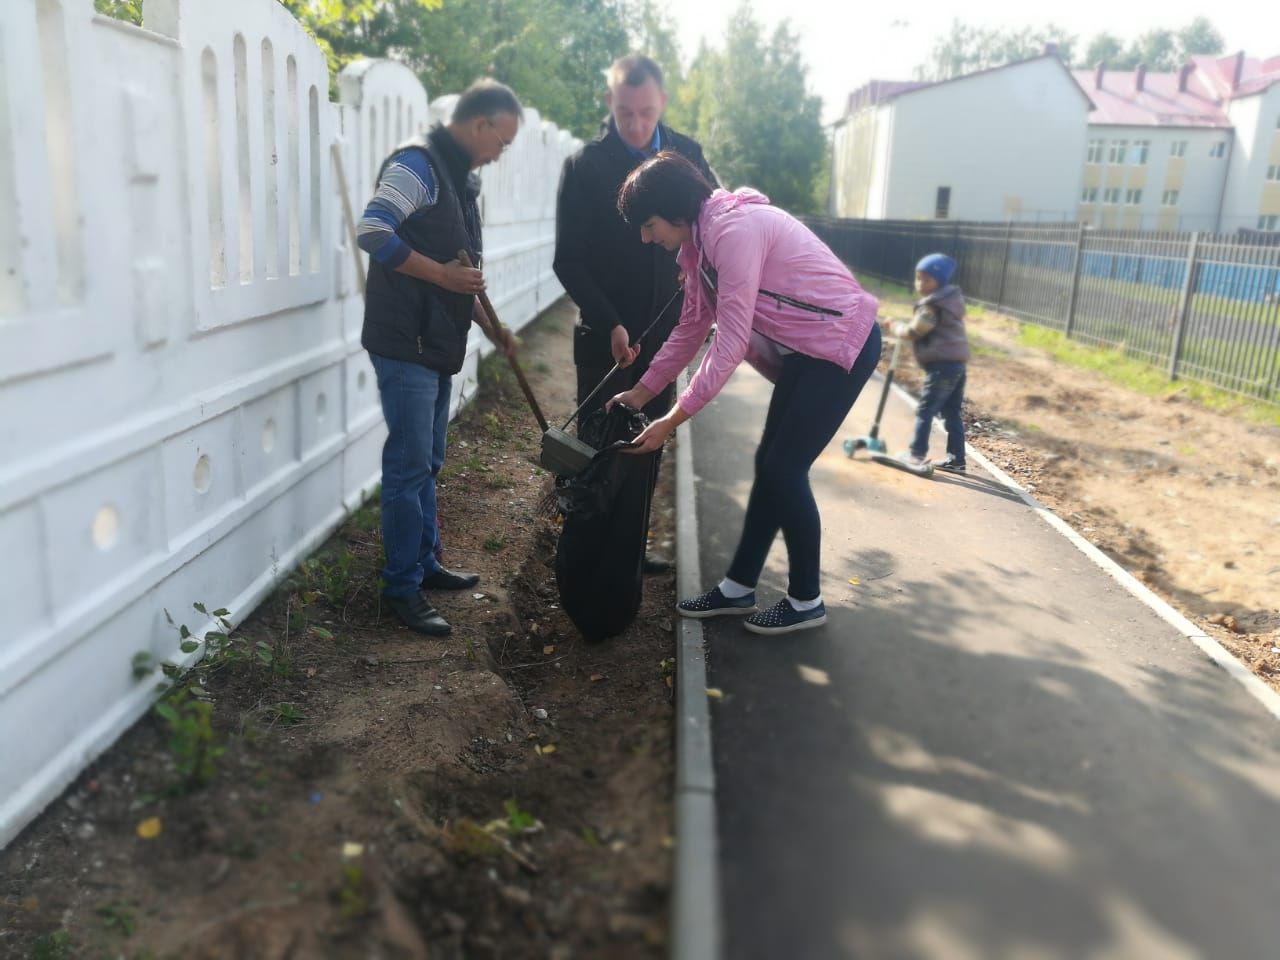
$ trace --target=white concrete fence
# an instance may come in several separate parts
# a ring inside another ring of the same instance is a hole
[[[355,64],[339,77],[340,103],[330,103],[327,64],[317,46],[275,0],[146,0],[143,29],[93,14],[92,0],[15,0],[0,18],[0,578],[0,844],[7,842],[149,707],[156,678],[135,679],[130,662],[139,651],[175,661],[181,657],[165,608],[202,633],[192,602],[227,607],[242,620],[296,562],[317,546],[377,483],[384,432],[372,369],[359,345],[362,309],[330,152],[338,144],[357,218],[389,149],[452,110],[452,96],[432,102],[409,69],[386,60]],[[519,135],[500,163],[485,169],[486,272],[496,308],[517,329],[562,294],[551,270],[557,170],[579,142],[528,110]],[[454,410],[474,392],[477,359],[489,346],[477,332],[454,390]]]

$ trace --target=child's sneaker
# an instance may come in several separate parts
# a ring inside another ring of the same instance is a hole
[[[718,585],[700,596],[680,601],[677,605],[677,610],[680,615],[693,618],[705,618],[724,615],[745,615],[755,613],[758,609],[754,591],[742,597],[731,599],[725,596]]]
[[[966,474],[966,465],[965,461],[955,459],[953,456],[949,455],[941,461],[935,464],[935,468],[941,470],[957,474]]]
[[[771,607],[748,618],[744,625],[750,631],[764,635],[783,634],[820,626],[827,621],[825,605],[821,603],[815,608],[804,611],[796,611],[785,597]]]
[[[925,457],[917,456],[909,451],[904,451],[898,454],[897,459],[902,462],[913,467],[923,467],[930,461]]]

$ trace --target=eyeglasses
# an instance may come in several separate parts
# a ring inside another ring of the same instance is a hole
[[[512,140],[508,140],[502,137],[495,124],[490,121],[486,121],[488,124],[490,129],[493,130],[497,137],[500,144],[500,152],[504,152],[513,143],[514,137]]]

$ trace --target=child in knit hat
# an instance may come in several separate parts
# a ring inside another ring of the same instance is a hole
[[[927,375],[917,409],[915,429],[910,449],[900,456],[904,461],[917,466],[926,464],[932,418],[941,413],[947,434],[947,456],[935,468],[960,474],[966,471],[964,428],[961,416],[969,348],[964,324],[965,302],[960,288],[951,282],[956,270],[956,262],[945,254],[933,253],[921,259],[915,268],[915,289],[921,298],[916,303],[913,319],[895,324],[894,334],[911,339],[916,359]]]

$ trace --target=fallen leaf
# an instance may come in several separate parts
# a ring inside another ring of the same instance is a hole
[[[543,655],[550,655],[554,653],[555,649],[555,645],[547,645],[542,648]]]
[[[342,847],[341,853],[343,860],[350,860],[362,856],[363,852],[363,844],[355,842],[345,842]]]
[[[829,685],[830,681],[828,673],[823,670],[799,664],[797,666],[801,679],[809,683],[821,686]]]
[[[860,581],[858,577],[854,576],[854,577],[849,578],[849,583],[855,586],[860,585]]]
[[[706,695],[711,698],[719,700],[724,698],[724,694],[721,689],[713,687],[708,687],[706,690]]]
[[[548,744],[544,745],[535,745],[535,752],[541,755],[547,755],[554,754],[557,748],[555,744]]]
[[[314,678],[317,672],[316,667],[308,667],[306,673],[307,678]]]
[[[665,685],[670,689],[673,689],[673,677],[669,675],[664,678]]]
[[[598,682],[602,681],[606,679],[606,675],[600,674],[593,674],[589,677],[591,682]]]
[[[136,828],[136,833],[141,839],[148,840],[158,837],[161,833],[163,828],[161,819],[158,817],[151,817],[139,822]]]

